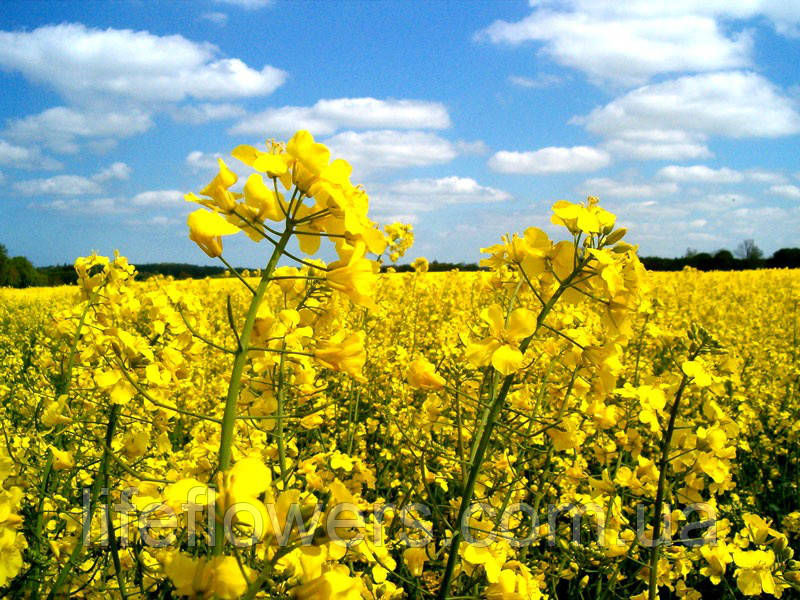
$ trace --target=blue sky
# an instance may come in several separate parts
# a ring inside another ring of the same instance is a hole
[[[40,265],[68,262],[93,250],[108,254],[117,248],[134,262],[209,262],[187,237],[185,217],[195,207],[182,201],[183,193],[200,189],[215,173],[215,159],[242,143],[260,144],[267,138],[287,139],[295,129],[306,128],[354,166],[353,181],[367,186],[375,221],[412,221],[418,241],[408,257],[472,262],[502,234],[534,226],[548,228],[549,206],[557,199],[583,200],[591,192],[619,217],[642,254],[682,255],[687,247],[710,251],[751,238],[766,252],[800,244],[800,4],[778,0],[678,0],[663,4],[639,0],[623,3],[602,0],[467,2],[306,2],[274,0],[198,0],[194,2],[3,2],[0,34],[0,243]],[[267,248],[226,237],[226,256],[238,265],[260,266]]]

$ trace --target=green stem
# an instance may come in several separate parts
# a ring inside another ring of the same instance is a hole
[[[51,476],[54,458],[52,449],[48,448],[47,455],[47,460],[39,492],[39,500],[37,509],[33,540],[34,545],[32,558],[34,562],[32,573],[32,581],[38,582],[40,570],[43,562],[43,557],[41,556],[43,519],[44,515],[43,507],[46,496],[46,492]],[[32,595],[33,600],[38,600],[39,596],[39,586],[37,583]]]
[[[681,398],[688,382],[688,377],[684,374],[676,394],[670,413],[667,431],[662,442],[661,455],[659,468],[660,470],[655,503],[655,512],[653,518],[652,548],[649,569],[649,589],[648,596],[649,600],[654,600],[657,596],[657,564],[661,546],[660,541],[665,482],[669,458],[669,451]]]
[[[277,436],[277,441],[281,480],[285,489],[287,481],[286,478],[286,454],[284,432],[285,387],[284,375],[284,365],[285,353],[280,354],[279,369],[279,388],[277,396],[277,418],[276,422]]]
[[[356,391],[355,396],[353,413],[350,424],[347,451],[348,456],[352,454],[356,430],[358,429],[358,417],[360,397],[360,391]]]
[[[458,554],[461,538],[461,528],[467,511],[472,502],[476,480],[479,475],[495,424],[501,412],[508,394],[515,380],[515,374],[513,373],[504,377],[499,391],[485,414],[485,418],[480,431],[480,436],[472,454],[469,474],[462,493],[456,524],[458,530],[454,533],[442,581],[437,598],[439,600],[447,599]],[[548,302],[543,306],[537,318],[536,327],[533,333],[522,341],[519,349],[524,354],[552,308],[569,286],[579,270],[578,266],[571,274],[564,279]]]
[[[239,347],[236,352],[228,388],[222,422],[218,463],[218,472],[224,472],[228,470],[231,462],[234,427],[236,419],[236,408],[241,387],[241,380],[247,360],[250,339],[259,307],[267,290],[271,276],[292,234],[291,223],[287,222],[286,228],[278,241],[262,274],[261,279],[250,304],[240,335]],[[223,525],[219,517],[216,524],[214,555],[220,555],[224,544],[224,536]]]
[[[462,483],[466,478],[463,437],[462,430],[463,426],[461,408],[459,397],[459,387],[457,381],[455,391],[456,418],[457,420],[457,448],[460,461],[461,477]]]
[[[106,448],[103,453],[97,474],[92,485],[90,499],[85,518],[84,529],[91,527],[91,520],[94,508],[100,494],[101,487],[106,480],[109,454],[108,449],[111,445],[116,427],[120,405],[114,404],[112,406],[106,430],[105,441]],[[83,530],[76,540],[76,544],[71,554],[59,573],[56,580],[47,597],[48,600],[55,598],[71,573],[77,566],[84,549],[85,539],[88,533]]]
[[[39,499],[36,516],[36,520],[33,538],[33,554],[35,562],[32,572],[32,580],[36,582],[40,580],[42,536],[44,510],[43,509],[48,487],[52,473],[54,457],[51,449],[48,448],[46,463],[39,492]],[[56,385],[55,394],[56,400],[68,392],[71,382],[71,378],[77,346],[95,294],[90,294],[82,311],[75,333],[71,342],[66,368]],[[39,599],[39,587],[37,584],[31,597],[35,600]],[[56,437],[55,443],[59,445],[62,433]]]
[[[112,513],[109,505],[111,500],[108,468],[104,469],[104,487],[106,491],[106,523],[107,533],[110,551],[121,598],[127,600],[128,596],[126,591],[116,535],[116,531],[114,527]],[[104,456],[113,456],[109,444],[104,444]],[[119,408],[119,405],[114,405],[115,410]]]
[[[85,323],[91,303],[91,299],[89,299],[86,306],[82,312],[76,332],[70,348],[70,352],[68,359],[67,366],[62,379],[57,386],[57,396],[66,393],[69,387],[71,379],[71,374],[74,364],[74,360],[77,349],[77,345],[80,339],[81,333]]]

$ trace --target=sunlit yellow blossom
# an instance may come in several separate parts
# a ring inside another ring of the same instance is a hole
[[[724,541],[713,546],[705,544],[700,547],[701,554],[708,564],[700,571],[705,575],[715,584],[719,584],[726,571],[727,565],[733,561],[732,556]]]
[[[260,459],[251,457],[238,460],[228,472],[217,474],[217,518],[236,528],[243,537],[261,539],[267,534],[269,521],[267,509],[258,497],[269,488],[271,481],[271,473]],[[228,531],[227,535],[235,536],[236,532]]]
[[[357,600],[361,598],[359,581],[350,576],[345,566],[341,564],[340,568],[335,568],[326,572],[309,582],[292,589],[292,596],[298,600]]]
[[[524,308],[518,308],[511,312],[506,322],[502,309],[499,305],[495,304],[482,311],[481,317],[489,326],[490,336],[477,343],[470,344],[466,350],[466,357],[476,367],[486,366],[491,363],[494,368],[505,376],[521,369],[523,362],[523,356],[519,348],[519,342],[533,333],[536,328],[536,317],[532,312]]]
[[[249,176],[244,187],[244,196],[246,205],[254,209],[253,219],[259,221],[266,219],[274,221],[279,221],[283,219],[285,214],[281,208],[282,198],[278,197],[274,191],[266,186],[261,175],[254,173]]]
[[[425,390],[431,390],[440,389],[445,383],[445,379],[435,372],[435,368],[426,358],[418,358],[409,365],[407,376],[409,384],[413,387]]]
[[[75,465],[75,461],[72,452],[55,448],[50,448],[53,455],[53,468],[56,470],[63,470],[73,468]]]
[[[326,281],[330,287],[348,296],[353,302],[367,306],[371,306],[377,280],[375,262],[364,258],[366,247],[364,242],[358,241],[354,247],[349,247],[342,244],[337,245],[340,259],[329,264],[326,274]]]
[[[270,177],[279,177],[285,174],[288,169],[284,155],[268,152],[264,152],[248,145],[240,145],[233,150],[232,155],[233,156],[257,171],[266,173]]]
[[[503,237],[504,243],[481,249],[481,252],[491,254],[491,257],[480,261],[481,266],[496,267],[505,264],[517,265],[528,279],[536,277],[542,273],[546,267],[545,258],[551,250],[552,243],[546,233],[537,227],[529,227],[524,232],[524,237],[520,237],[516,234]]]
[[[424,257],[418,257],[413,261],[411,265],[415,272],[420,273],[424,273],[428,272],[429,268],[429,261]]]
[[[537,581],[533,578],[529,570],[521,563],[517,561],[510,561],[504,565],[499,575],[497,582],[489,585],[486,590],[486,600],[537,600],[543,597]]]
[[[772,568],[775,561],[775,556],[772,550],[763,551],[759,550],[748,551],[738,550],[733,552],[733,558],[736,565],[736,581],[738,589],[745,595],[758,595],[762,593],[775,594],[776,588],[772,573]]]
[[[327,340],[318,340],[314,354],[315,358],[324,366],[331,369],[344,372],[356,378],[361,378],[361,371],[366,359],[364,348],[364,342],[365,336],[363,332],[357,332],[349,333],[341,331]]]
[[[693,383],[699,387],[707,387],[712,384],[712,379],[701,362],[695,360],[693,361],[687,361],[683,363],[681,367],[683,372],[691,379]]]
[[[199,209],[189,214],[187,218],[187,224],[189,228],[189,238],[197,243],[200,247],[209,257],[214,258],[220,256],[222,252],[222,243],[221,236],[236,234],[240,229],[228,222],[218,214],[203,209]]]
[[[286,148],[287,153],[294,161],[292,170],[294,183],[302,192],[308,192],[310,188],[316,181],[321,172],[330,163],[330,153],[327,147],[322,144],[315,142],[313,136],[307,131],[303,130],[296,133],[288,142]]]
[[[236,559],[231,556],[218,556],[207,560],[203,558],[195,558],[178,552],[165,567],[165,571],[171,580],[178,595],[193,598],[218,598],[222,600],[232,600],[240,598],[247,591],[248,583]]]
[[[423,547],[411,547],[403,551],[403,561],[411,574],[418,577],[422,575],[424,565],[428,558],[426,549]]]
[[[23,560],[17,539],[17,535],[12,529],[2,528],[0,531],[0,586],[4,586],[21,571],[23,564]]]
[[[196,202],[214,210],[218,210],[224,212],[229,212],[235,207],[236,195],[228,190],[238,181],[238,176],[228,167],[222,159],[218,159],[219,168],[219,172],[205,188],[200,193],[206,198],[198,198],[191,193],[184,198],[188,201]]]

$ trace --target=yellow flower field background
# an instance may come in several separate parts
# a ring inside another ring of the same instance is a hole
[[[202,205],[188,217],[189,236],[207,256],[224,258],[225,235],[248,235],[261,271],[205,280],[135,279],[135,269],[123,256],[78,258],[78,287],[0,291],[0,483],[0,593],[10,597],[391,599],[685,598],[798,597],[800,566],[792,557],[800,532],[799,318],[800,274],[790,270],[646,273],[616,220],[597,200],[554,202],[551,219],[563,234],[552,240],[537,222],[475,253],[484,271],[431,273],[421,257],[410,274],[385,268],[408,252],[414,237],[409,225],[378,225],[368,217],[368,191],[351,184],[349,166],[302,130],[286,143],[237,147],[211,183],[186,199]],[[323,243],[334,248],[339,259],[327,264],[313,257]],[[240,189],[234,162],[255,169]]]

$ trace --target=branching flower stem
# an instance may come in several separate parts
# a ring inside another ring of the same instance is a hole
[[[480,473],[484,458],[489,445],[494,426],[502,410],[509,392],[517,375],[513,373],[504,378],[498,392],[488,410],[479,432],[478,440],[473,452],[468,477],[464,484],[456,524],[458,529],[454,532],[445,569],[437,598],[439,600],[447,600],[449,591],[461,541],[461,528],[473,499],[475,484]],[[533,333],[522,341],[519,348],[523,355],[541,327],[550,311],[569,286],[583,265],[578,263],[572,273],[563,280],[553,295],[542,308],[537,318],[536,327]]]
[[[654,600],[657,596],[657,566],[661,545],[660,540],[665,487],[671,441],[675,428],[675,424],[681,399],[689,380],[688,376],[684,374],[675,395],[671,409],[667,428],[662,442],[659,472],[655,503],[655,512],[653,516],[652,535],[652,547],[649,566],[649,587],[648,596],[649,600]],[[690,360],[694,360],[696,355],[690,355]]]
[[[291,223],[287,222],[286,227],[274,248],[253,296],[240,333],[239,346],[235,354],[225,405],[222,422],[218,463],[218,472],[224,472],[230,468],[231,462],[233,437],[236,418],[236,408],[241,387],[241,381],[247,359],[251,336],[258,310],[266,292],[279,259],[283,253],[292,233]],[[222,515],[218,515],[214,545],[214,555],[221,555],[224,543],[224,533],[221,519]]]
[[[36,562],[33,568],[33,580],[38,582],[42,556],[41,558],[43,518],[44,513],[43,506],[47,495],[47,490],[53,470],[54,456],[52,450],[48,449],[46,462],[39,494],[39,501],[33,539],[33,552]],[[71,384],[74,361],[77,349],[95,294],[90,294],[83,309],[74,335],[70,345],[67,366],[56,386],[55,394],[56,398],[67,393]],[[39,599],[39,588],[37,584],[32,598]],[[61,434],[56,439],[56,443],[60,442]]]
[[[60,571],[47,597],[50,600],[58,596],[59,591],[78,564],[82,555],[91,524],[91,519],[103,485],[107,481],[106,472],[108,467],[109,451],[116,427],[120,406],[119,404],[112,405],[105,436],[105,446],[98,470],[91,489],[87,513],[84,518],[89,522],[84,522],[84,531],[77,538],[74,549]],[[108,535],[114,535],[110,531]]]

